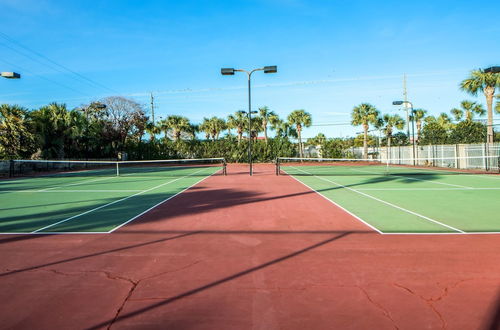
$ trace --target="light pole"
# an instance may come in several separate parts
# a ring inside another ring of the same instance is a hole
[[[248,109],[247,113],[249,122],[249,144],[248,148],[249,168],[249,173],[251,177],[253,175],[252,160],[252,156],[251,152],[252,146],[251,118],[251,114],[256,112],[252,112],[251,107],[251,75],[256,71],[264,71],[264,73],[277,73],[277,66],[264,66],[266,67],[254,69],[250,71],[244,70],[245,69],[224,68],[221,69],[221,75],[233,75],[237,72],[243,72],[247,73],[248,79]]]
[[[393,101],[392,104],[394,105],[398,105],[409,104],[410,106],[410,108],[411,116],[410,116],[412,124],[412,137],[413,155],[413,162],[414,166],[416,163],[415,156],[416,152],[415,137],[414,118],[414,110],[413,105],[411,102],[407,101]]]

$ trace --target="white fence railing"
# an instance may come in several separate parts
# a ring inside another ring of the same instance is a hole
[[[384,160],[389,160],[389,163],[408,165],[414,165],[446,167],[461,169],[479,169],[491,171],[499,171],[500,143],[495,143],[491,144],[466,144],[444,145],[433,145],[415,146],[415,152],[412,146],[394,146],[390,148],[386,147],[372,147],[368,148],[368,158]],[[348,150],[356,158],[363,158],[363,147],[353,147]]]

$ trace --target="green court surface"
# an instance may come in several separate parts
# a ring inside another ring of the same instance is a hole
[[[59,175],[24,178],[0,181],[0,233],[68,233],[72,232],[93,233],[110,233],[158,204],[169,199],[207,177],[222,171],[222,166],[204,167],[170,168],[163,171],[158,171],[134,173],[125,173],[118,176],[112,171],[84,171]]]
[[[437,170],[413,169],[406,167],[391,166],[389,175],[385,166],[302,166],[281,166],[281,171],[293,177],[344,209],[380,233],[500,233],[500,175],[488,174],[469,174]]]

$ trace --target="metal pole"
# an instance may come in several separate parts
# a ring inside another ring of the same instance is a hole
[[[248,149],[249,167],[249,173],[251,177],[253,175],[252,160],[252,138],[251,117],[251,76],[252,72],[246,74],[248,74],[248,108],[249,128],[249,145]]]
[[[415,135],[415,127],[414,118],[414,114],[413,105],[411,109],[412,117],[412,131],[413,149],[413,164],[416,165],[416,152]]]

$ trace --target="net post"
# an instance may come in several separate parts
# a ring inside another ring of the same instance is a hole
[[[226,176],[227,174],[227,163],[225,159],[225,158],[222,159],[223,165],[223,175]]]
[[[116,161],[116,176],[120,176],[119,165],[118,161],[117,163]]]
[[[280,157],[276,158],[276,168],[275,166],[276,175],[279,176],[280,170],[280,163],[279,158]]]

